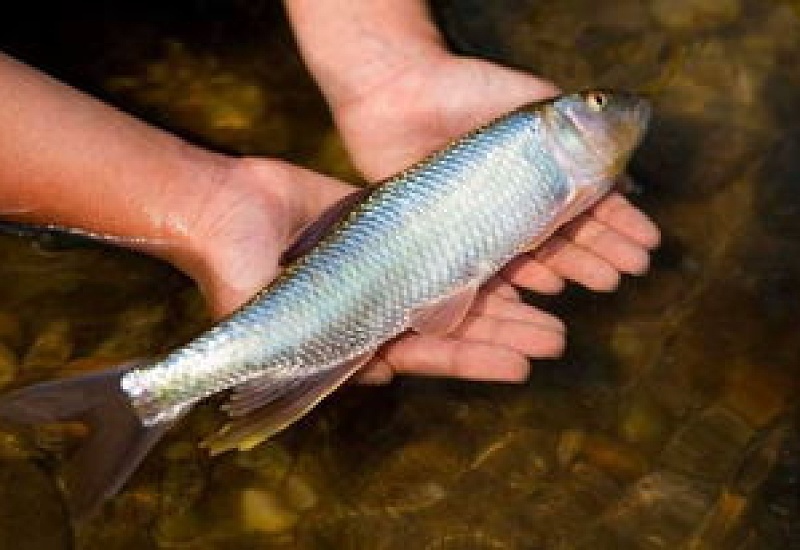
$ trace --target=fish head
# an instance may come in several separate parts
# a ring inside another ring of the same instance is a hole
[[[650,118],[651,109],[648,101],[639,95],[627,92],[603,90],[594,90],[561,96],[544,105],[542,114],[544,135],[563,172],[569,176],[575,191],[583,195],[593,195],[595,199],[606,192],[615,179],[622,174],[628,161],[644,134]]]

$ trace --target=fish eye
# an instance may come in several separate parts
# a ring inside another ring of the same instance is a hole
[[[591,92],[586,94],[585,99],[586,102],[591,109],[596,112],[602,111],[608,104],[608,98],[606,94],[599,92]]]

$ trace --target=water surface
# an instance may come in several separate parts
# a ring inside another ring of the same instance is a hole
[[[640,187],[632,197],[662,225],[666,239],[647,278],[626,280],[616,295],[598,295],[575,289],[553,299],[530,298],[565,317],[571,331],[568,354],[560,361],[536,362],[531,382],[518,387],[416,379],[400,380],[385,388],[347,388],[293,428],[251,452],[208,459],[195,445],[221,419],[211,406],[201,408],[161,445],[103,515],[72,539],[52,474],[69,446],[63,432],[41,432],[35,441],[0,436],[0,549],[409,549],[785,549],[800,546],[800,414],[797,407],[800,364],[797,313],[800,308],[800,89],[800,8],[797,2],[742,0],[625,0],[620,2],[505,0],[439,0],[436,13],[454,48],[536,72],[569,89],[604,86],[628,88],[652,93],[656,112],[652,130],[631,167]],[[357,182],[318,94],[299,61],[278,5],[267,1],[118,2],[113,7],[99,0],[56,7],[27,3],[30,14],[2,22],[0,47],[128,110],[209,146],[232,152],[278,156]],[[185,278],[161,263],[123,251],[55,238],[0,235],[0,383],[41,378],[162,351],[185,340],[206,323],[200,298]]]

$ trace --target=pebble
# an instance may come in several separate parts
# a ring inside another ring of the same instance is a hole
[[[293,475],[286,478],[283,484],[284,495],[288,502],[297,510],[307,510],[315,507],[319,499],[312,486],[304,479],[298,475]]]
[[[727,491],[723,490],[711,512],[707,516],[699,529],[694,535],[687,545],[687,550],[711,550],[721,548],[730,548],[739,538],[737,533],[747,506],[747,499],[740,495],[733,494]]]
[[[689,420],[677,430],[662,452],[661,461],[671,469],[709,481],[715,480],[722,481],[728,478],[737,466],[748,443],[754,435],[754,429],[737,414],[726,407],[717,404],[713,404]]]
[[[9,347],[2,342],[0,342],[0,387],[6,385],[14,380],[18,371],[18,363],[16,355]]]
[[[53,369],[61,366],[69,360],[72,355],[74,344],[72,338],[72,327],[66,320],[53,320],[46,324],[36,336],[33,342],[26,352],[21,364],[24,370]]]
[[[0,342],[4,343],[13,348],[15,348],[21,344],[23,333],[20,321],[17,316],[9,312],[4,311],[0,311]]]
[[[739,0],[716,0],[712,2],[707,0],[650,0],[651,12],[656,21],[662,25],[673,30],[682,30],[696,32],[701,29],[713,29],[729,24],[737,19],[741,11],[741,6]]]
[[[275,534],[289,530],[296,524],[299,518],[295,512],[291,510],[271,492],[256,488],[248,488],[241,492],[241,507],[242,519],[245,529],[249,530]]]

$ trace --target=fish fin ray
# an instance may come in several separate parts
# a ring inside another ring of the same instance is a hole
[[[320,216],[301,231],[290,246],[283,253],[280,260],[281,265],[290,264],[309,252],[329,233],[330,229],[341,222],[363,201],[375,190],[375,186],[368,186],[357,190],[345,196],[322,212]]]
[[[599,200],[603,196],[592,192],[584,192],[578,191],[570,200],[566,207],[556,216],[544,225],[537,235],[535,239],[526,245],[523,252],[532,252],[536,250],[558,230],[563,226],[587,210]],[[610,181],[604,185],[610,189],[612,185]]]
[[[214,455],[233,449],[250,450],[270,437],[294,423],[316,406],[320,401],[333,392],[374,356],[374,352],[370,352],[319,374],[311,378],[293,381],[289,384],[284,383],[276,387],[261,383],[252,385],[248,388],[244,386],[240,387],[240,392],[252,391],[263,392],[268,391],[270,396],[267,400],[248,395],[246,400],[253,408],[248,411],[246,406],[235,411],[243,416],[236,417],[215,434],[206,439],[202,444]]]
[[[445,335],[450,333],[462,324],[476,299],[479,288],[479,281],[472,281],[446,297],[432,304],[419,309],[412,314],[411,328],[420,334]]]
[[[221,408],[231,417],[239,417],[244,416],[274,401],[303,383],[303,379],[291,379],[280,381],[271,376],[267,375],[235,387],[227,401]]]
[[[120,377],[139,363],[129,363],[112,370],[42,383],[20,389],[0,397],[0,419],[12,424],[32,426],[63,421],[81,421],[90,429],[88,435],[62,468],[60,474],[60,479],[67,503],[74,521],[79,522],[98,512],[102,504],[118,492],[144,458],[172,425],[168,423],[148,427],[142,424],[120,387]]]

